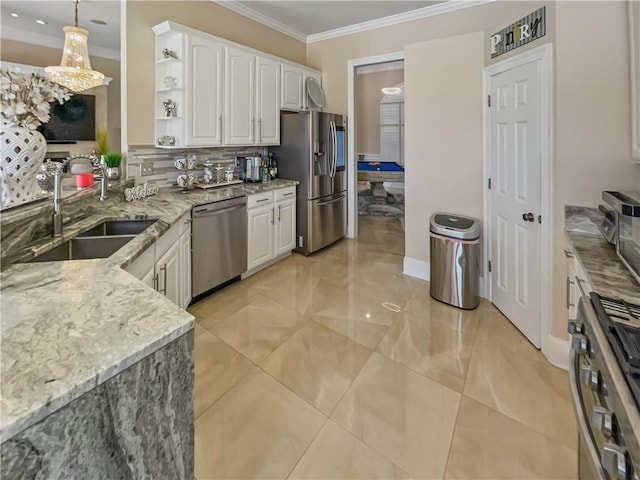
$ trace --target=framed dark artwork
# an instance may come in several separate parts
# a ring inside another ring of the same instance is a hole
[[[74,94],[71,98],[62,105],[54,103],[51,110],[51,118],[49,122],[40,126],[38,129],[43,135],[48,142],[60,142],[91,141],[95,141],[95,133],[96,109],[95,105],[96,97],[93,95]]]

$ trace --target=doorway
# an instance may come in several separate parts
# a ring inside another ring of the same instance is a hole
[[[371,246],[377,251],[404,255],[404,71],[404,60],[392,61],[359,66],[355,70],[355,117],[353,123],[356,135],[357,173],[357,219],[360,244]]]
[[[484,235],[487,287],[487,296],[524,335],[538,348],[545,350],[550,336],[552,268],[551,163],[551,50],[548,44],[486,68],[484,72],[484,88],[487,100],[484,111],[484,168],[487,191],[485,198],[485,230]]]
[[[348,69],[347,73],[348,83],[348,119],[350,126],[348,130],[348,166],[347,171],[348,193],[348,223],[347,238],[355,238],[358,236],[358,142],[358,135],[359,123],[356,105],[357,91],[356,81],[357,73],[357,69],[361,67],[372,67],[379,65],[393,62],[404,61],[404,51],[394,53],[354,59],[348,61]]]

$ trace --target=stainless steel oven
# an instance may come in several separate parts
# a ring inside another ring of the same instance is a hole
[[[639,480],[640,450],[638,442],[638,408],[630,387],[615,356],[601,322],[610,322],[608,300],[593,294],[581,298],[578,307],[577,319],[569,322],[569,331],[572,335],[569,371],[572,394],[579,429],[578,466],[580,480]],[[601,319],[603,314],[607,319]]]

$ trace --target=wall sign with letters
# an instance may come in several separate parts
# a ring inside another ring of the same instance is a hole
[[[545,6],[526,16],[512,24],[504,28],[490,37],[490,48],[491,58],[494,58],[546,35],[546,29]]]

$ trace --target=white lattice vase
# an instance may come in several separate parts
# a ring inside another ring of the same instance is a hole
[[[40,132],[23,127],[2,125],[0,132],[0,151],[1,155],[0,164],[1,194],[2,207],[7,207],[19,204],[36,198],[40,194],[40,189],[36,181],[36,176],[40,169],[46,154],[46,141]]]

